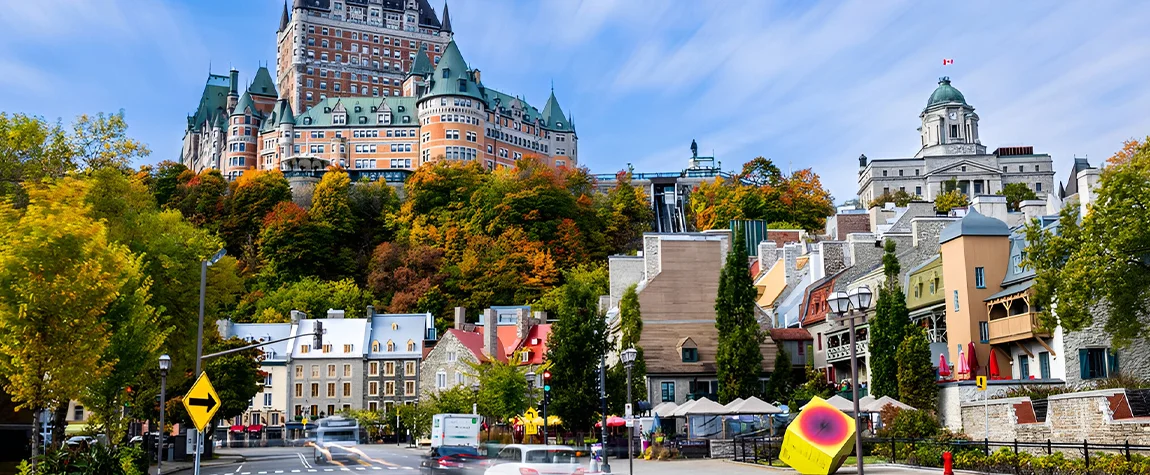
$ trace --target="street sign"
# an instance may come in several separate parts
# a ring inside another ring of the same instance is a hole
[[[976,376],[976,385],[979,391],[983,391],[987,390],[987,380],[986,376]]]
[[[625,406],[625,417],[629,419],[630,418],[631,418],[633,413],[632,408],[632,404],[630,403],[626,403]]]
[[[197,450],[196,446],[197,444],[197,432],[193,429],[186,429],[186,454],[195,454]],[[203,452],[203,446],[198,449],[200,454],[204,453]]]
[[[193,424],[200,432],[204,430],[221,405],[217,394],[205,372],[202,372],[183,399],[183,403]]]

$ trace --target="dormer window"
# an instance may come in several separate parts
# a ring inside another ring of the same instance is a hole
[[[531,355],[530,350],[525,350],[520,353],[520,362],[523,363],[529,363],[530,361],[530,357]]]
[[[395,343],[389,340],[387,343],[387,351],[390,352],[394,352],[395,350]]]
[[[367,122],[367,117],[365,116],[361,116],[359,119],[359,123],[362,124],[366,124]]]
[[[372,342],[371,350],[372,352],[377,353],[379,352],[381,347],[380,342],[376,341]]]
[[[409,340],[407,344],[407,350],[408,352],[412,352],[416,351],[415,341]]]
[[[460,79],[458,80],[459,86],[459,92],[465,92],[467,91],[467,87],[466,80],[464,79]]]
[[[342,125],[346,124],[347,120],[347,115],[344,113],[337,113],[332,116],[332,123],[336,125]]]
[[[698,352],[696,348],[682,348],[682,362],[698,362]]]
[[[378,123],[382,124],[387,125],[391,123],[390,116],[390,114],[385,113],[381,113],[377,115]]]
[[[450,68],[444,68],[443,70],[442,77],[444,78],[448,78],[450,75]]]
[[[305,125],[311,125],[312,123],[312,118],[310,117],[305,117],[303,122],[304,122]]]
[[[358,105],[357,104],[354,108],[354,112],[358,113],[362,111],[362,107]]]
[[[398,323],[393,322],[391,326],[391,329],[394,331],[398,330]]]

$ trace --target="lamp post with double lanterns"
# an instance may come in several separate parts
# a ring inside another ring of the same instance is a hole
[[[157,459],[157,475],[161,474],[165,431],[165,416],[166,384],[166,377],[171,365],[171,360],[168,354],[164,354],[159,357],[159,366],[161,378],[161,388],[159,402],[159,408],[160,412],[159,421],[159,427],[157,431],[158,440]]]
[[[872,293],[868,286],[864,285],[851,290],[849,293],[840,291],[830,293],[826,300],[831,311],[834,315],[832,321],[837,322],[848,321],[850,334],[850,355],[852,384],[853,416],[856,430],[855,437],[855,447],[858,475],[864,475],[862,447],[859,418],[858,369],[856,342],[856,325],[855,320],[860,318],[864,319],[871,303]]]
[[[627,381],[627,404],[629,408],[633,408],[632,393],[632,368],[637,357],[637,350],[633,348],[628,348],[621,353],[621,359],[626,369]],[[627,433],[629,473],[633,473],[633,460],[632,449],[633,429],[632,410],[628,410]]]

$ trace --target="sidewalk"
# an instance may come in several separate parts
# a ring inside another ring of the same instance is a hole
[[[201,468],[229,465],[242,464],[245,460],[244,455],[232,453],[217,453],[214,459],[201,460]],[[179,473],[187,471],[192,471],[194,467],[194,460],[192,461],[165,461],[162,467],[164,474],[168,474]]]

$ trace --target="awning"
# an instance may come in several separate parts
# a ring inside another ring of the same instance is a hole
[[[259,424],[254,424],[256,425],[251,425],[246,428],[248,432],[253,432],[251,433],[259,432],[263,430],[264,426]]]
[[[245,430],[245,426],[241,425],[231,425],[229,429],[230,432],[244,432]]]
[[[286,422],[284,426],[285,429],[290,430],[296,430],[303,429],[303,424],[299,422]]]

